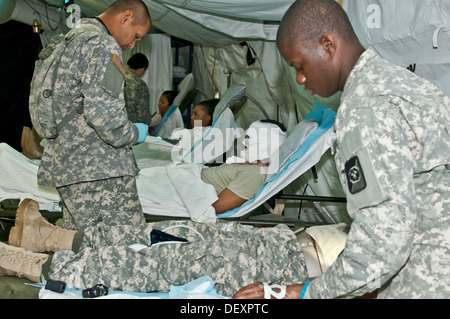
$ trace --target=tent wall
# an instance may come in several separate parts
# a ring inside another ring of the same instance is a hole
[[[365,47],[373,46],[379,54],[391,62],[403,67],[409,68],[419,75],[433,82],[443,90],[446,95],[450,96],[450,0],[419,0],[397,1],[375,0],[343,0],[343,7],[348,14],[356,33]]]

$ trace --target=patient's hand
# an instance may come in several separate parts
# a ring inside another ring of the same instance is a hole
[[[255,283],[251,284],[242,288],[233,295],[233,299],[264,299],[264,290],[263,285],[260,281]],[[303,284],[297,284],[293,285],[288,285],[286,288],[286,296],[282,299],[299,299],[300,294],[302,287],[303,289]]]

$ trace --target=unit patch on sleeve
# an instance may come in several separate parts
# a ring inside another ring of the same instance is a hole
[[[361,165],[358,157],[354,156],[348,160],[345,164],[345,169],[348,185],[349,190],[351,194],[355,194],[365,189],[367,185]]]
[[[120,58],[115,54],[113,54],[112,61],[119,69],[124,75],[125,73],[125,68]]]
[[[123,87],[125,75],[125,69],[120,58],[114,54],[111,53],[106,66],[105,71],[103,75],[102,82],[103,86],[117,97],[123,92]]]

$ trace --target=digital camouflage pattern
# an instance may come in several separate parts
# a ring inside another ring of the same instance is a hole
[[[81,19],[69,33],[73,33],[75,37],[82,36],[86,39],[81,46],[71,46],[81,41],[72,41],[68,46],[61,59],[53,91],[56,107],[55,112],[57,123],[63,119],[70,111],[82,105],[84,110],[82,115],[77,116],[64,127],[56,138],[47,140],[38,173],[38,184],[44,186],[58,187],[80,182],[93,181],[121,176],[135,176],[138,170],[131,147],[138,140],[138,130],[127,118],[123,93],[124,74],[125,69],[121,61],[122,53],[119,45],[115,39],[109,35],[107,29],[94,19]],[[88,28],[89,32],[83,32],[83,28]]]
[[[143,123],[147,124],[151,120],[150,107],[150,96],[148,87],[146,83],[140,78],[128,67],[125,73],[125,77],[124,96],[126,105],[126,109],[129,120],[134,123]]]
[[[312,298],[329,298],[357,296],[380,288],[378,296],[384,298],[450,298],[450,129],[450,101],[437,87],[407,70],[389,64],[378,56],[373,49],[368,49],[360,58],[348,78],[342,96],[335,124],[337,136],[336,164],[347,196],[349,214],[353,219],[345,250],[328,271],[311,282],[307,294]]]
[[[231,296],[242,287],[257,281],[285,284],[292,284],[305,281],[307,274],[301,249],[294,233],[285,224],[270,228],[251,228],[234,223],[220,221],[215,224],[203,224],[190,221],[164,221],[137,226],[97,228],[84,238],[83,246],[78,253],[67,250],[57,251],[53,258],[49,277],[54,280],[61,280],[78,289],[84,289],[102,283],[114,290],[145,292],[168,292],[170,285],[181,285],[208,274],[216,283],[216,289],[219,294]],[[138,252],[127,246],[137,243],[146,244],[150,243],[150,233],[153,228],[162,230],[175,236],[188,239],[188,243],[165,244],[155,245]],[[183,227],[167,229],[169,227],[178,225]],[[195,229],[200,235],[185,226]]]
[[[79,183],[56,188],[62,200],[63,208],[63,222],[64,228],[78,231],[87,232],[92,225],[97,225],[100,227],[106,227],[114,225],[139,225],[145,223],[145,219],[139,198],[135,178],[131,176],[120,177],[90,182]]]

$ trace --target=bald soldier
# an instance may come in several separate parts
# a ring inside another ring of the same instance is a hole
[[[80,231],[91,225],[106,226],[113,224],[137,225],[145,222],[137,191],[135,179],[138,170],[132,150],[132,146],[145,138],[147,130],[144,124],[130,122],[126,113],[123,90],[125,74],[125,67],[122,61],[122,50],[131,48],[147,34],[151,24],[149,12],[145,4],[140,0],[118,0],[97,17],[79,20],[76,26],[65,37],[69,42],[66,49],[62,55],[53,89],[55,102],[54,111],[58,122],[75,108],[82,107],[83,111],[63,127],[56,138],[48,139],[42,158],[38,173],[38,183],[42,186],[56,187],[63,204],[64,227],[70,229]]]
[[[380,57],[373,48],[364,49],[357,38],[345,13],[334,0],[299,0],[292,5],[283,18],[278,31],[277,45],[284,60],[296,70],[297,82],[312,94],[328,97],[339,91],[343,92],[335,124],[337,138],[335,160],[342,184],[346,192],[348,211],[353,220],[344,251],[327,271],[312,281],[287,287],[287,297],[297,298],[301,295],[310,298],[349,298],[362,295],[378,289],[378,298],[449,298],[450,294],[450,117],[450,100],[436,86],[405,69],[392,65]],[[265,296],[258,284],[254,284],[241,289],[235,298],[256,298]]]

